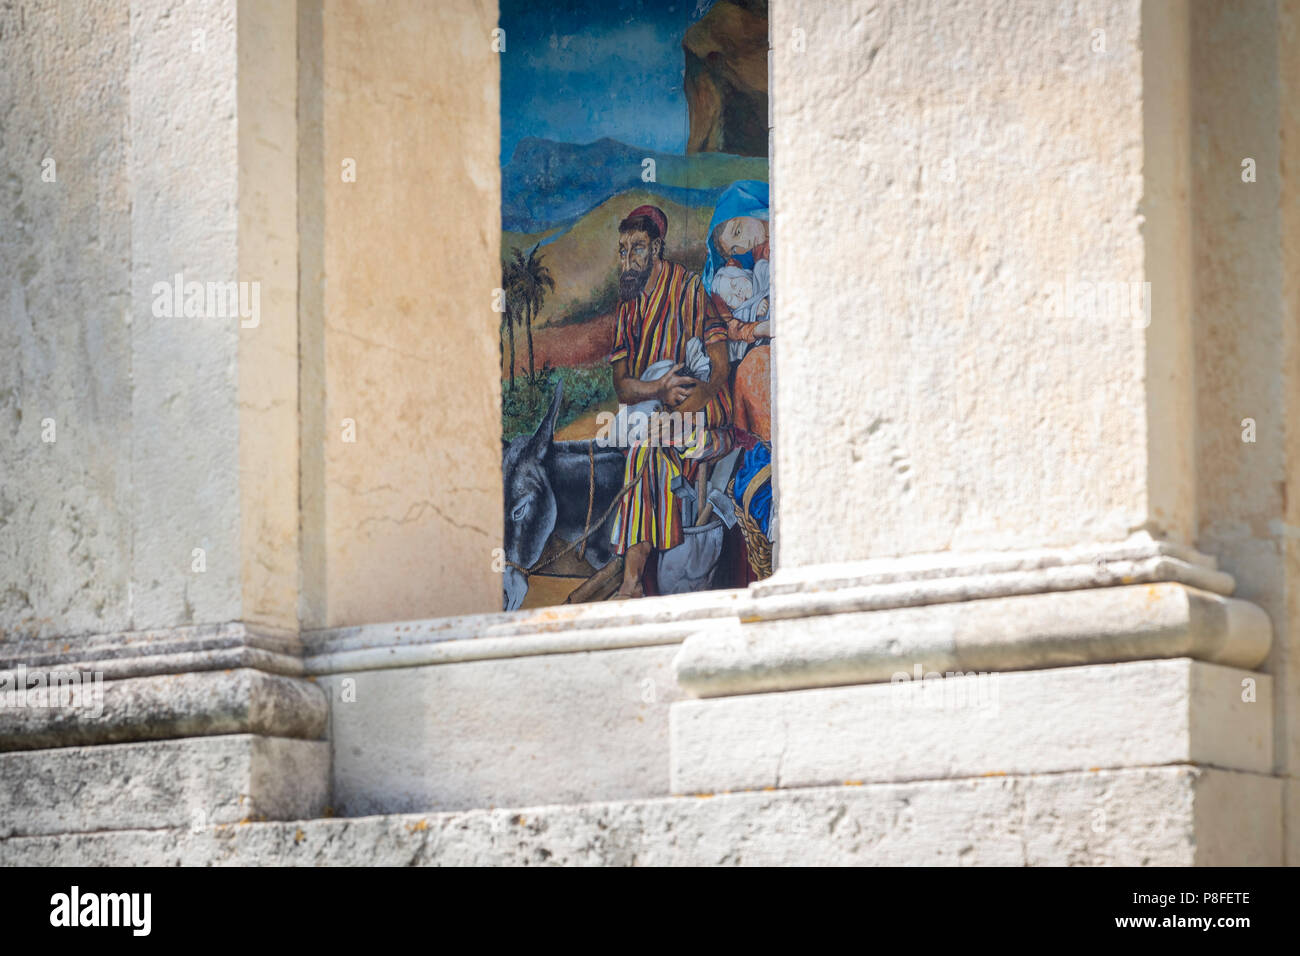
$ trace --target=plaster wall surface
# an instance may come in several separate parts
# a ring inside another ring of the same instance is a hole
[[[298,241],[297,14],[294,4],[241,0],[238,19],[239,199],[239,268],[241,280],[259,283],[257,324],[241,318],[238,347],[240,514],[242,620],[296,630],[298,622],[299,564],[299,246]]]
[[[319,73],[320,89],[302,92],[307,117],[319,121],[320,157],[303,160],[319,170],[321,186],[306,182],[301,222],[310,256],[319,256],[319,280],[309,264],[304,270],[303,406],[325,410],[303,418],[304,507],[302,624],[311,628],[499,610],[501,577],[492,570],[492,551],[502,541],[498,316],[491,308],[493,290],[499,286],[499,69],[490,34],[496,22],[496,3],[454,2],[369,4],[347,0],[325,0],[318,16],[307,10],[302,69]],[[344,165],[355,163],[355,182],[344,181]],[[348,420],[355,429],[355,442],[343,440]]]

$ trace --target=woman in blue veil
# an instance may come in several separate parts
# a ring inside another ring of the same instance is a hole
[[[733,182],[722,194],[712,216],[706,236],[708,255],[704,268],[703,279],[706,290],[712,292],[714,276],[730,257],[736,259],[744,269],[752,269],[754,264],[752,252],[736,256],[725,256],[718,250],[714,237],[718,227],[729,220],[741,217],[747,217],[761,220],[765,223],[769,221],[769,184],[751,179]]]
[[[706,260],[702,277],[706,290],[731,311],[728,321],[728,353],[732,364],[740,362],[751,349],[768,342],[773,329],[770,296],[771,271],[769,233],[769,189],[767,183],[751,180],[736,181],[724,190],[714,211],[706,235]]]
[[[745,450],[737,463],[732,492],[738,508],[745,509],[770,549],[771,522],[774,512],[770,476],[770,387],[769,350],[765,344],[749,352],[747,345],[732,342],[732,360],[741,359],[733,378],[733,422],[758,441],[741,442]],[[731,262],[752,273],[763,273],[763,281],[756,283],[755,298],[731,311],[743,322],[754,322],[756,300],[767,296],[770,262],[755,263],[754,246],[760,248],[760,258],[766,259],[770,238],[769,185],[762,181],[744,180],[732,183],[722,194],[715,209],[706,234],[707,256],[702,276],[706,290],[713,294],[717,273]],[[764,225],[760,231],[753,222],[739,224],[743,238],[740,248],[749,250],[737,252],[731,227],[723,231],[722,250],[717,240],[719,228],[737,219],[759,220]],[[761,552],[762,548],[746,536],[747,553]],[[751,560],[755,575],[759,573],[757,564]]]

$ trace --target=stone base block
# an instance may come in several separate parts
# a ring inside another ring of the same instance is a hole
[[[1184,658],[927,679],[919,672],[909,681],[680,701],[671,710],[673,793],[694,793],[822,785],[852,781],[878,782],[1102,769],[1187,763],[1264,773],[1272,771],[1272,685],[1269,676]]]
[[[161,741],[0,753],[0,836],[165,827],[198,827],[249,820],[285,820],[320,815],[328,804],[329,746],[327,742],[247,735],[227,735]]]
[[[678,646],[666,645],[578,653],[502,658],[321,676],[318,683],[331,695],[334,807],[338,814],[352,816],[378,813],[573,802],[668,794],[668,706],[678,695],[670,664]]]
[[[1184,766],[810,789],[531,808],[271,823],[189,830],[75,834],[0,839],[0,864],[9,865],[596,865],[1275,865],[1281,862],[1281,780],[1267,776]]]

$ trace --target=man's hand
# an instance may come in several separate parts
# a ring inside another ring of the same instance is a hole
[[[687,397],[698,382],[693,377],[677,374],[684,367],[684,363],[678,363],[656,382],[658,386],[656,396],[667,408],[676,408]]]
[[[702,410],[722,389],[727,387],[730,370],[727,340],[720,340],[707,346],[706,350],[710,360],[710,380],[706,383],[698,383],[690,392],[686,398],[675,410],[685,413]]]

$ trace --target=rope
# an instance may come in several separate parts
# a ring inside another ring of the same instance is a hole
[[[578,551],[578,558],[583,560],[585,556],[586,540],[590,533],[590,523],[594,500],[594,485],[595,481],[594,468],[594,439],[589,444],[589,489],[587,509],[584,527],[584,534],[580,540],[582,543]]]
[[[505,564],[522,573],[525,577],[553,563],[586,541],[590,534],[599,528],[618,505],[625,494],[639,482],[652,456],[646,454],[640,467],[635,474],[614,497],[610,505],[596,521],[595,527],[588,526],[583,535],[546,560],[535,565],[531,568],[526,568],[508,559],[503,559]],[[594,496],[594,439],[591,448],[591,477],[589,500]]]

